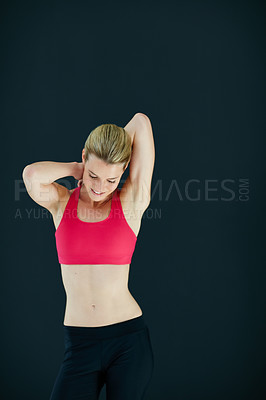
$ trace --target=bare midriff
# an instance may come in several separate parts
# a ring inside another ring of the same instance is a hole
[[[69,265],[61,264],[61,270],[63,283],[66,294],[66,306],[64,320],[64,325],[69,326],[77,326],[92,327],[103,326],[125,321],[142,315],[142,311],[138,304],[129,291],[128,287],[129,269],[129,264],[123,265]]]

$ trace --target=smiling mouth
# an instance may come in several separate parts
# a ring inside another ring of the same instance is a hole
[[[101,195],[105,193],[106,192],[99,192],[101,193],[97,192],[95,192],[91,187],[92,192],[96,195]]]

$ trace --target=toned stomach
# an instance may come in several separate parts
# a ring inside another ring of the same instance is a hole
[[[138,304],[129,291],[128,287],[129,265],[69,265],[61,264],[61,268],[62,278],[66,295],[66,306],[64,320],[64,325],[69,326],[80,326],[95,327],[108,325],[128,320],[142,315],[142,311]]]

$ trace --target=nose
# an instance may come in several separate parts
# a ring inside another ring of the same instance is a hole
[[[104,188],[102,187],[104,186],[99,186],[99,185],[93,188],[93,189],[98,192],[105,192]]]

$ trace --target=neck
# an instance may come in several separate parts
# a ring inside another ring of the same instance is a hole
[[[88,193],[87,188],[83,185],[81,186],[80,187],[80,196],[79,196],[84,203],[89,204],[87,205],[91,208],[99,208],[103,206],[111,200],[114,193],[114,192],[111,193],[102,199],[98,201],[93,201]],[[90,188],[89,189],[90,191]]]

